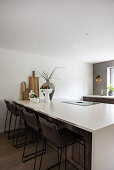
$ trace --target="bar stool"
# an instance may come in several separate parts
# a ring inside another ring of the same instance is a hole
[[[17,117],[19,116],[16,111],[15,104],[10,102],[9,101],[4,99],[5,105],[6,103],[7,111],[6,117],[5,121],[4,132],[6,132],[6,127],[8,114],[10,113],[9,127],[8,130],[8,140],[13,139],[13,141],[16,136],[15,133],[16,127]],[[10,135],[11,129],[10,130],[12,121],[12,115],[16,117],[15,118],[14,129],[13,128],[14,134],[12,136]]]
[[[25,143],[23,153],[22,162],[26,162],[27,161],[23,159],[26,158],[26,157],[34,155],[34,156],[28,159],[29,160],[33,159],[34,158],[35,158],[34,163],[34,170],[35,170],[36,161],[36,157],[38,156],[42,156],[40,155],[45,153],[46,149],[45,144],[44,146],[44,150],[39,150],[38,152],[38,144],[39,140],[38,139],[38,135],[39,135],[41,131],[41,127],[39,123],[39,120],[36,119],[36,115],[32,113],[30,113],[25,110],[24,111],[24,116],[26,123],[26,130]],[[33,153],[27,156],[25,156],[26,144],[28,134],[28,130],[30,130],[27,128],[31,128],[34,132],[36,136],[36,149],[35,153]]]
[[[60,170],[61,162],[62,152],[64,148],[65,152],[65,170],[66,170],[66,161],[67,163],[66,156],[66,147],[74,144],[78,142],[79,143],[83,141],[84,143],[84,170],[85,170],[85,141],[83,137],[84,136],[79,135],[75,133],[74,133],[66,128],[59,130],[58,129],[57,124],[56,124],[45,119],[41,117],[39,117],[40,125],[41,123],[42,131],[44,136],[44,140],[43,149],[47,139],[53,143],[54,147],[56,147],[58,155],[58,163],[48,168],[49,169],[53,168],[57,166],[58,166],[58,170]],[[40,163],[39,170],[41,169],[42,161],[43,154],[42,153]]]
[[[14,133],[16,132],[17,118],[18,116],[19,118],[19,115],[16,109],[16,107],[14,103],[10,103],[9,105],[11,114],[10,119],[9,126],[8,135],[8,139],[13,139],[13,144],[14,142],[14,138],[15,138],[18,136]],[[10,136],[11,129],[12,117],[13,115],[15,119],[14,121],[13,134],[14,135]]]
[[[4,132],[6,132],[6,127],[7,121],[8,113],[10,113],[10,117],[8,131],[8,140],[13,139],[17,136],[14,135],[15,133],[17,120],[18,114],[16,113],[15,106],[13,103],[11,103],[8,101],[4,99],[5,104],[6,102],[7,111],[5,123]],[[14,134],[11,136],[10,134],[11,130],[12,116],[12,114],[15,118],[14,129],[13,128]]]
[[[6,105],[7,111],[5,121],[4,129],[4,133],[6,133],[6,129],[7,121],[8,114],[10,113],[10,105],[9,107],[10,103],[9,101],[4,99],[4,101]]]
[[[17,148],[23,147],[24,146],[24,142],[18,144],[18,138],[21,137],[25,136],[25,122],[24,113],[23,112],[24,108],[18,105],[15,106],[16,111],[18,114],[20,118],[19,117],[19,122],[17,130],[17,135],[15,139],[17,141],[13,141],[14,146]],[[21,123],[23,126],[24,134],[21,134],[19,133],[21,128]],[[15,144],[14,145],[14,143],[15,143]]]
[[[16,105],[16,109],[20,117],[19,122],[17,133],[16,142],[15,140],[15,145],[13,145],[17,148],[23,147],[25,144],[25,142],[19,143],[18,142],[19,137],[22,137],[26,135],[26,130],[25,126],[26,128],[26,123],[24,113],[25,108],[19,105]],[[36,142],[33,137],[33,130],[31,129],[29,130],[32,130],[32,140],[26,141],[26,145],[28,145]],[[20,124],[21,125],[22,123],[23,125],[24,129],[23,127],[24,133],[22,136],[19,132],[21,128]],[[26,158],[31,155],[27,155],[23,157]],[[26,160],[27,162],[27,159]]]

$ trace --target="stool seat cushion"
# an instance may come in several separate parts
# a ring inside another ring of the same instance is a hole
[[[30,113],[25,110],[24,111],[24,117],[27,124],[27,125],[36,131],[40,131],[40,125],[39,120],[36,119],[36,115],[32,113]]]
[[[19,106],[16,106],[17,112],[21,118],[21,119],[25,120],[23,110],[23,108]]]
[[[56,123],[52,122],[41,117],[39,117],[39,118],[41,125],[43,134],[46,138],[46,139],[50,140],[54,145],[55,143],[55,147],[64,147],[70,145],[79,141],[82,140],[83,137],[80,135],[73,132],[66,128],[61,129],[59,130]]]
[[[11,105],[10,103],[10,110],[13,115],[18,116],[19,116],[19,115],[15,106],[16,105],[12,103]]]
[[[74,143],[80,141],[83,137],[80,135],[73,132],[66,128],[65,128],[63,129],[62,129],[58,131],[61,145],[62,145],[62,147],[73,144]]]

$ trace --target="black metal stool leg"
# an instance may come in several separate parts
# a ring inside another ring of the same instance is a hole
[[[21,118],[20,116],[19,123],[17,133],[16,142],[15,146],[17,147],[18,139],[19,135],[19,131],[21,122]]]
[[[9,133],[10,135],[10,130],[12,118],[12,114],[11,112],[9,124],[8,135],[8,139],[11,139]]]
[[[13,139],[13,146],[14,144],[15,134],[17,121],[17,115],[15,118],[14,130]]]
[[[34,170],[35,170],[36,162],[37,153],[38,145],[38,135],[36,133],[36,141],[37,139],[36,144],[36,150],[34,163]]]
[[[39,168],[39,170],[41,170],[42,160],[43,156],[43,152],[45,148],[46,143],[46,139],[44,139],[43,143],[43,147],[41,157]]]
[[[32,141],[34,139],[33,128],[32,130]]]
[[[26,126],[25,135],[25,140],[23,152],[22,161],[23,163],[24,161],[25,152],[26,146],[27,137],[28,131]]]
[[[43,152],[43,154],[46,152],[45,149],[43,151],[41,150],[37,151],[37,154],[36,151],[30,154],[25,155],[26,146],[33,143],[36,143],[38,141],[27,141],[27,138],[28,130],[26,130],[25,140],[24,145],[23,155],[22,158],[22,162],[26,162],[32,159],[33,159],[38,156],[41,156],[42,152]],[[37,145],[36,150],[38,146],[38,145],[36,144]]]
[[[60,170],[61,164],[62,152],[62,148],[58,148],[57,155],[58,153],[58,163],[57,163],[46,169],[47,170],[53,169],[58,166],[58,170]],[[59,151],[60,151],[60,152],[59,153]]]
[[[62,152],[62,148],[60,148],[60,153],[59,155],[59,151],[58,149],[59,159],[59,163],[58,161],[59,165],[58,170],[60,170],[61,164]]]
[[[16,140],[16,144],[14,146],[17,148],[23,147],[25,144],[25,142],[19,143],[18,142],[18,138],[21,137],[26,136],[26,127],[24,130],[24,134],[19,134],[20,127],[21,123],[21,119],[22,120],[20,116],[19,123],[17,131]],[[30,141],[26,142],[26,144],[30,144],[35,143],[33,141]]]
[[[8,108],[7,110],[5,122],[4,131],[5,134],[6,130],[6,126],[8,114]]]
[[[66,157],[66,146],[65,149],[65,170],[66,170],[66,162],[67,164]]]
[[[84,170],[86,170],[86,156],[85,153],[86,155],[85,144],[85,139],[84,141]]]
[[[46,141],[46,138],[45,137],[44,149],[45,153],[47,149]]]

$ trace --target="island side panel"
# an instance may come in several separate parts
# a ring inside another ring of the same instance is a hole
[[[114,170],[114,125],[113,125],[106,127],[102,129],[98,130],[94,132],[93,145],[93,155],[92,153],[93,159],[92,157],[93,163],[92,170]]]
[[[83,136],[84,136],[85,140],[85,150],[86,154],[85,155],[86,159],[85,163],[86,161],[85,169],[87,170],[91,170],[91,166],[92,154],[92,133],[81,129],[70,125],[66,124],[66,127],[73,131],[74,132]],[[77,142],[77,144],[75,144],[72,146],[67,147],[67,160],[69,160],[69,162],[70,162],[81,170],[84,170],[83,165],[84,167],[84,148],[81,144],[80,146]],[[78,165],[79,163],[79,167]]]

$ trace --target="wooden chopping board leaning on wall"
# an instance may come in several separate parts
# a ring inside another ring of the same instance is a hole
[[[33,71],[32,74],[33,75],[29,77],[29,90],[34,90],[32,91],[36,94],[35,95],[39,97],[39,78],[37,77],[35,77],[35,71]]]
[[[22,97],[21,95],[22,99],[23,100],[29,100],[29,89],[26,88],[26,84],[24,80],[21,84],[21,93]]]

